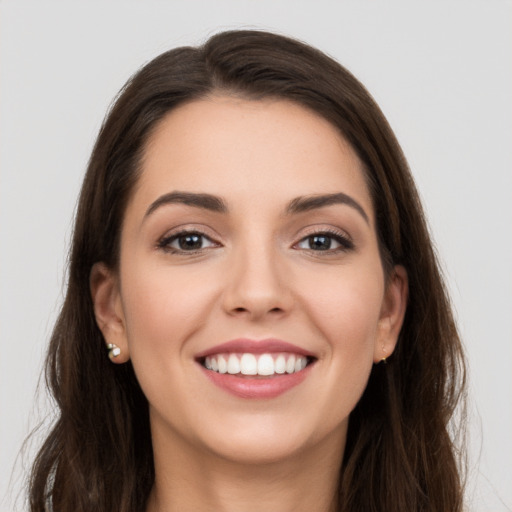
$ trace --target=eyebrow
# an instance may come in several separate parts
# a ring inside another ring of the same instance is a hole
[[[160,207],[169,204],[183,204],[220,213],[226,213],[228,209],[224,201],[220,198],[211,194],[183,192],[176,191],[165,194],[156,199],[149,207],[144,215],[147,217]]]
[[[168,204],[183,204],[207,210],[218,213],[228,213],[228,208],[224,200],[217,196],[211,194],[175,191],[163,195],[158,198],[150,205],[145,214],[145,218],[152,214],[157,209]],[[325,207],[336,204],[343,204],[351,207],[357,211],[369,225],[369,217],[361,205],[349,195],[340,192],[331,194],[304,196],[297,197],[290,202],[285,209],[286,214],[291,215]]]
[[[289,214],[295,214],[336,204],[343,204],[353,208],[363,217],[367,224],[369,224],[369,218],[363,207],[354,199],[349,195],[342,193],[332,193],[334,194],[316,195],[299,197],[292,200],[285,211]]]

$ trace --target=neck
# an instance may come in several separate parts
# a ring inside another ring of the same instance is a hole
[[[258,512],[272,510],[283,512],[334,512],[337,508],[337,491],[345,436],[337,432],[333,439],[323,441],[284,460],[252,463],[227,460],[211,453],[199,452],[196,447],[173,445],[172,451],[164,450],[162,445],[154,438],[155,458],[155,483],[148,502],[147,512],[204,511],[227,512]]]

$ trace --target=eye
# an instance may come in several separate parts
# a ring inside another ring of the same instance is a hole
[[[218,246],[219,244],[210,239],[209,237],[202,233],[197,231],[183,231],[163,238],[158,242],[158,248],[174,253],[193,252],[197,252],[209,248]]]
[[[314,233],[300,240],[295,246],[300,249],[318,252],[334,252],[350,250],[354,248],[353,242],[343,235],[339,233],[323,232],[317,232],[319,233]]]

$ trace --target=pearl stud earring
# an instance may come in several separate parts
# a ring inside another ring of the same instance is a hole
[[[108,354],[109,358],[112,360],[119,356],[121,353],[121,349],[117,346],[114,344],[107,344]]]

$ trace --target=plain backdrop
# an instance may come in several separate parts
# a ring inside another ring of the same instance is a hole
[[[470,468],[468,492],[468,509],[481,512],[512,510],[512,3],[508,1],[327,1],[271,0],[249,1],[61,1],[0,1],[0,137],[0,511],[15,510],[15,500],[23,488],[24,472],[35,450],[29,444],[23,457],[18,456],[24,438],[51,409],[43,397],[36,402],[35,395],[45,349],[62,298],[66,258],[76,197],[94,138],[112,98],[131,74],[145,62],[173,46],[199,43],[218,30],[241,27],[269,29],[300,38],[332,55],[362,80],[381,106],[401,142],[419,186],[454,303],[469,360],[470,376]]]

